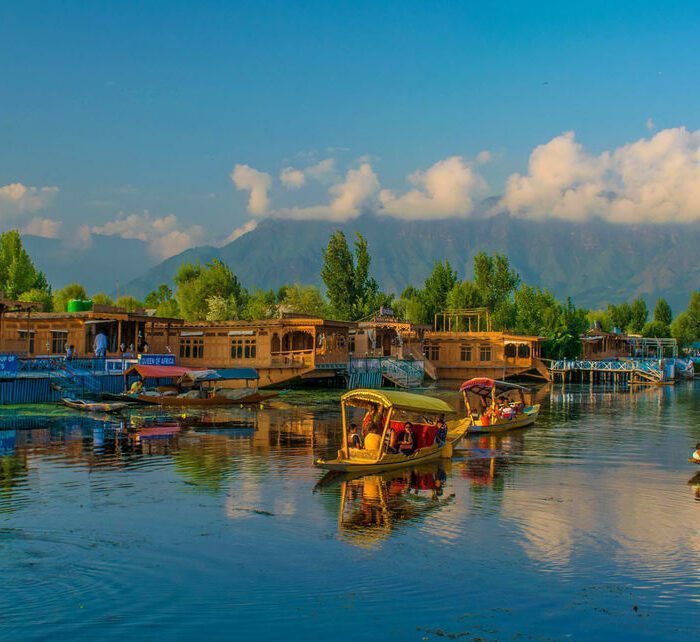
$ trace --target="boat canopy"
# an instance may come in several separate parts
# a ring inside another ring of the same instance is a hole
[[[182,375],[180,379],[181,382],[190,382],[195,383],[209,381],[220,380],[222,378],[216,370],[210,369],[204,370],[189,370]]]
[[[483,396],[489,396],[492,392],[494,386],[497,392],[506,392],[512,390],[530,391],[526,387],[503,381],[483,377],[471,379],[463,383],[459,390],[462,392],[467,392]]]
[[[136,373],[143,378],[153,378],[157,379],[162,378],[179,378],[191,372],[195,372],[197,371],[188,368],[173,366],[164,366],[142,365],[138,364],[129,368],[123,375],[126,376]]]
[[[420,412],[454,414],[455,410],[444,401],[433,397],[401,391],[382,391],[367,389],[357,389],[344,394],[341,398],[342,402],[349,405],[356,405],[356,402],[367,402],[379,404],[387,408],[391,407],[401,410]]]

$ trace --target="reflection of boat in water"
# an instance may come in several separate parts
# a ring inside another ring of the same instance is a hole
[[[513,433],[505,435],[492,434],[479,436],[468,451],[469,455],[461,464],[462,476],[470,480],[476,486],[486,486],[491,485],[510,467],[511,455],[518,455],[522,453],[524,445],[523,433]]]
[[[441,399],[406,392],[357,389],[344,394],[341,398],[342,426],[342,444],[335,459],[317,459],[315,465],[329,470],[373,472],[393,468],[404,467],[452,456],[452,441],[440,433],[437,420],[440,415],[454,414],[454,410]],[[353,424],[347,420],[351,408],[365,409],[366,413],[363,422],[364,441],[348,432]],[[406,448],[400,443],[406,433],[410,433],[410,447]],[[350,443],[353,436],[358,439],[355,447]]]
[[[375,546],[388,539],[392,531],[403,523],[416,522],[452,501],[453,495],[445,496],[444,490],[447,476],[444,469],[437,463],[395,471],[361,476],[329,472],[317,485],[315,489],[323,491],[340,484],[340,503],[338,517],[339,537],[349,543],[365,548]]]
[[[507,431],[527,427],[533,424],[537,419],[540,408],[540,404],[528,405],[525,400],[525,393],[530,391],[525,387],[508,382],[495,380],[484,377],[472,379],[462,384],[460,390],[463,394],[467,415],[462,421],[451,426],[450,435],[456,434],[460,432],[473,433],[490,433]]]
[[[61,402],[70,408],[82,411],[113,413],[118,412],[130,406],[130,404],[125,402],[91,402],[80,399],[61,398]]]
[[[688,481],[688,485],[692,486],[694,495],[696,500],[700,501],[700,472],[698,472]]]

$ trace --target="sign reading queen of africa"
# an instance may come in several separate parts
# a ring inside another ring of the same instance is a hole
[[[0,354],[0,377],[15,377],[17,373],[19,362],[16,354]]]
[[[175,354],[139,354],[138,359],[140,365],[159,366],[176,366],[176,358]]]

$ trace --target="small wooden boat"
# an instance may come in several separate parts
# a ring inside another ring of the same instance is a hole
[[[533,424],[537,419],[540,408],[539,404],[527,405],[524,394],[528,389],[517,384],[482,377],[472,379],[463,383],[460,390],[463,394],[468,416],[454,428],[467,433],[490,433],[507,431],[527,427]],[[512,399],[515,395],[519,396],[517,400]]]
[[[131,405],[125,402],[90,402],[79,399],[62,398],[61,400],[64,405],[77,410],[95,412],[105,412],[110,413],[119,412]]]
[[[700,465],[700,459],[696,459],[692,457],[688,458],[688,460],[690,463],[694,463],[695,464]]]
[[[409,466],[452,456],[452,441],[448,438],[446,429],[441,439],[438,418],[442,415],[455,414],[454,410],[444,401],[433,397],[398,391],[381,391],[366,389],[356,389],[341,396],[342,426],[342,444],[335,459],[317,459],[314,465],[329,470],[348,472],[363,471],[367,473]],[[366,410],[365,419],[371,418],[366,425],[371,425],[360,447],[351,447],[350,441],[348,415],[348,408],[361,408]],[[398,441],[398,436],[409,429],[412,435],[412,450],[400,452],[391,446]],[[429,423],[429,418],[435,418],[434,423]],[[406,423],[411,425],[407,430]]]
[[[229,396],[221,391],[195,391],[195,394],[187,393],[181,395],[165,393],[143,393],[136,396],[137,400],[142,403],[158,405],[166,407],[217,406],[251,404],[258,404],[270,398],[277,396],[277,392],[260,392],[254,389],[232,389],[231,392],[238,392],[242,394]]]

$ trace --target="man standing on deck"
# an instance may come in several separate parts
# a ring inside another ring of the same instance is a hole
[[[94,345],[95,353],[96,358],[104,358],[106,355],[107,345],[108,343],[107,336],[100,330],[96,336]]]

